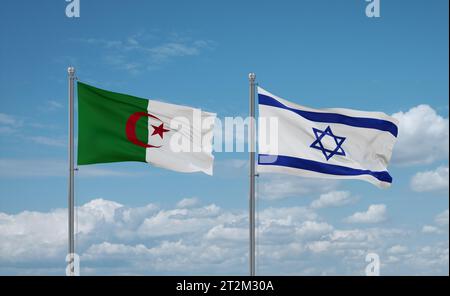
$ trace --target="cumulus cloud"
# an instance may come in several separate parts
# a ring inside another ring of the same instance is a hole
[[[198,201],[187,208],[174,207],[164,208],[151,204],[140,207],[128,207],[119,203],[102,199],[95,199],[77,208],[77,251],[81,259],[81,273],[85,275],[112,274],[224,274],[247,275],[248,257],[248,227],[247,212],[242,210],[225,210],[214,204],[205,205]],[[257,218],[257,268],[259,274],[344,274],[363,275],[366,263],[365,256],[368,252],[377,252],[384,258],[383,273],[414,274],[424,272],[430,274],[448,274],[448,242],[405,248],[398,242],[412,235],[408,230],[391,228],[339,229],[328,223],[309,207],[270,207],[259,210]],[[46,212],[23,212],[15,214],[0,213],[0,274],[64,274],[67,248],[67,209],[57,209]],[[427,260],[414,260],[418,254]]]
[[[351,216],[346,218],[347,223],[378,223],[383,222],[387,220],[387,210],[386,205],[382,204],[376,204],[374,205],[370,205],[367,211],[363,212],[357,212],[352,215]]]
[[[158,274],[168,272],[175,273],[204,272],[204,265],[210,265],[219,262],[224,264],[223,270],[227,270],[227,261],[234,262],[231,267],[241,266],[234,260],[243,261],[247,248],[244,243],[230,247],[224,247],[214,241],[232,241],[234,228],[239,232],[245,229],[246,214],[226,212],[213,204],[187,209],[159,209],[156,205],[150,204],[144,207],[130,208],[115,202],[101,199],[96,199],[77,208],[77,251],[80,255],[86,272],[107,273],[145,273],[149,266]],[[31,212],[24,212],[14,215],[0,213],[0,265],[7,266],[28,262],[32,265],[38,263],[49,267],[59,262],[61,267],[60,273],[64,271],[64,261],[67,244],[67,209],[56,209],[47,213]],[[107,262],[108,266],[115,265],[118,269],[103,270],[102,266]],[[122,270],[122,266],[126,266],[128,270]]]
[[[422,228],[422,233],[427,234],[441,234],[448,233],[449,217],[449,213],[448,209],[440,213],[435,216],[434,221],[435,225],[424,225]]]
[[[430,171],[420,172],[414,175],[411,181],[411,187],[413,191],[420,192],[437,191],[448,190],[449,186],[449,170],[448,166],[446,167],[441,166],[434,170]]]
[[[333,191],[321,195],[320,197],[312,202],[310,206],[315,209],[331,207],[338,207],[347,205],[353,203],[358,199],[354,197],[353,197],[350,192],[346,191]]]
[[[195,206],[199,204],[199,199],[194,197],[195,198],[185,198],[181,200],[177,203],[177,207],[180,208],[189,208]]]
[[[219,214],[220,208],[213,204],[202,208],[188,209],[176,209],[159,212],[153,216],[145,218],[144,220],[137,230],[137,233],[142,237],[162,237],[200,232],[205,231],[221,219],[217,215]]]
[[[440,242],[423,246],[419,248],[412,254],[407,254],[402,257],[403,260],[409,260],[409,265],[411,269],[415,269],[417,275],[428,275],[431,271],[431,269],[438,270],[436,269],[446,268],[448,269],[449,253],[448,238],[446,242]],[[443,273],[444,274],[449,275],[448,270]],[[430,272],[426,272],[427,269]]]
[[[295,233],[301,238],[320,238],[325,235],[331,233],[332,229],[333,231],[333,226],[325,222],[308,221],[304,221],[300,226],[296,228],[296,232]]]
[[[387,250],[387,253],[390,254],[402,254],[407,252],[408,251],[408,247],[401,245],[395,245],[393,246]]]
[[[15,215],[9,215],[4,213],[0,213],[0,260],[9,263],[13,262],[41,261],[47,259],[53,260],[58,259],[65,258],[65,252],[67,244],[67,210],[61,209],[57,209],[47,213],[25,211]],[[112,221],[116,209],[122,206],[119,203],[98,199],[85,204],[77,209],[78,218],[79,223],[77,228],[78,234],[88,234],[102,225]]]
[[[222,241],[234,242],[235,241],[243,242],[248,239],[249,233],[248,229],[242,227],[230,226],[232,225],[227,226],[223,224],[218,225],[213,227],[206,233],[205,238],[209,240]]]
[[[394,149],[392,161],[395,164],[407,165],[422,164],[428,164],[440,159],[447,159],[449,152],[449,119],[438,115],[434,109],[428,105],[419,105],[406,112],[399,112],[392,115],[400,121],[398,140]]]

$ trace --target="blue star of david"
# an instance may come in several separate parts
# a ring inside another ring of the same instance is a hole
[[[344,142],[346,138],[345,137],[341,137],[334,135],[330,127],[329,125],[324,131],[314,128],[313,129],[314,134],[316,138],[316,140],[309,146],[312,148],[316,149],[321,150],[327,161],[335,155],[339,155],[344,156],[346,155],[344,149],[343,151],[342,145]],[[334,150],[326,149],[322,143],[322,139],[327,136],[333,138],[336,145],[335,149]]]

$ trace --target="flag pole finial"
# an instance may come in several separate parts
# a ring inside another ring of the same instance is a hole
[[[255,81],[256,77],[256,74],[252,72],[248,75],[250,81]]]
[[[69,75],[74,75],[75,73],[75,68],[73,66],[69,66],[67,70]]]

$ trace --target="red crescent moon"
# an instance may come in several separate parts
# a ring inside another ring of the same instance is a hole
[[[162,122],[160,119],[155,116],[145,112],[134,112],[128,119],[126,125],[126,134],[129,141],[136,145],[146,148],[159,148],[162,146],[156,146],[145,143],[137,139],[136,132],[136,124],[138,120],[142,117],[148,117],[153,118],[161,122]]]

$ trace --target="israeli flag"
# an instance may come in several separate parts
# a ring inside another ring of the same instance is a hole
[[[261,143],[261,137],[267,138],[266,131],[261,129],[260,125],[258,147],[258,173],[268,172],[293,174],[307,177],[345,179],[359,179],[367,181],[381,188],[389,187],[392,182],[392,178],[387,169],[398,133],[398,121],[384,113],[376,112],[366,112],[340,108],[319,110],[301,106],[278,97],[259,87],[258,86],[259,112],[260,121],[264,119],[276,118],[278,123],[277,132],[277,149],[275,154],[273,147]]]

